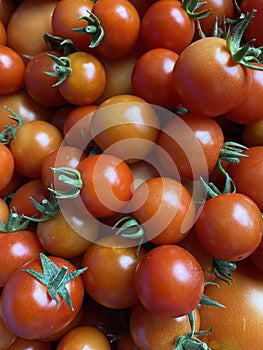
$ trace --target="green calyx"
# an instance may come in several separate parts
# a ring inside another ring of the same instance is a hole
[[[216,277],[220,279],[230,285],[231,281],[233,281],[232,276],[232,271],[236,270],[237,266],[236,264],[231,262],[222,260],[215,258],[213,260],[213,271]]]
[[[28,269],[22,270],[31,275],[35,278],[47,288],[48,293],[51,298],[55,300],[57,307],[59,307],[60,303],[58,295],[65,301],[72,311],[74,311],[71,298],[69,293],[65,285],[84,272],[87,268],[76,270],[68,273],[68,267],[62,266],[60,270],[55,263],[44,254],[40,252],[40,257],[43,273],[41,273],[32,269]]]
[[[242,15],[240,19],[237,23],[232,29],[226,39],[227,45],[228,48],[234,61],[248,68],[259,70],[263,70],[263,68],[252,63],[260,63],[260,58],[262,54],[263,48],[259,47],[257,48],[252,45],[254,41],[246,43],[242,46],[241,44],[243,39],[243,35],[249,23],[255,14],[256,10],[252,10],[252,11],[246,14],[247,15]]]
[[[10,107],[5,106],[5,108],[12,114],[8,117],[12,120],[16,121],[19,124],[16,126],[7,124],[4,129],[0,133],[0,141],[1,143],[6,145],[10,143],[11,140],[15,138],[16,133],[19,128],[24,124],[21,118],[16,112],[9,108]]]
[[[62,167],[58,168],[50,168],[54,173],[54,174],[58,175],[58,179],[61,183],[65,184],[68,188],[68,190],[64,191],[56,190],[52,188],[49,188],[50,191],[54,193],[57,199],[70,199],[78,197],[78,196],[83,185],[80,172],[76,169],[67,167]]]
[[[182,5],[184,9],[188,15],[191,19],[198,20],[204,18],[205,18],[211,15],[211,9],[207,9],[199,11],[198,12],[199,8],[200,8],[208,2],[204,1],[204,2],[197,0],[182,0]]]
[[[58,78],[58,80],[55,84],[51,85],[54,87],[58,86],[65,81],[69,74],[70,75],[72,72],[71,64],[70,59],[66,56],[58,57],[52,54],[48,54],[49,57],[56,63],[55,70],[56,71],[50,72],[43,72],[46,74],[50,76]]]
[[[34,198],[30,197],[30,198],[33,203],[35,207],[42,215],[41,217],[31,216],[33,217],[22,215],[22,218],[27,219],[30,221],[37,222],[43,222],[48,220],[56,216],[58,212],[59,208],[58,204],[56,200],[54,192],[50,191],[50,201],[47,199],[43,199],[39,204]]]
[[[28,226],[30,221],[26,218],[21,216],[14,210],[15,211],[10,210],[10,214],[5,224],[1,221],[0,222],[0,232],[8,233],[25,230]]]
[[[73,41],[70,39],[66,39],[58,36],[54,36],[48,33],[44,33],[43,37],[46,43],[50,46],[52,50],[62,53],[62,55],[66,56],[71,53],[78,51],[78,50],[74,45]]]
[[[87,9],[86,11],[88,12],[88,16],[83,15],[78,18],[80,20],[85,20],[89,23],[87,26],[79,28],[73,28],[72,30],[76,32],[87,34],[91,34],[91,42],[89,46],[90,48],[94,48],[98,46],[102,40],[104,36],[104,31],[97,16],[94,15],[91,11]]]

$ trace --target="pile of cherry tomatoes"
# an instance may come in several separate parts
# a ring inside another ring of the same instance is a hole
[[[195,349],[232,350],[260,350],[263,324],[263,252],[262,229],[263,195],[263,5],[261,0],[96,0],[0,0],[0,329],[0,350],[111,350],[190,350]]]

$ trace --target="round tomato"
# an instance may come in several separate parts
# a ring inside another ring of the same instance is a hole
[[[178,54],[171,50],[163,48],[154,48],[156,49],[149,50],[140,56],[133,69],[131,81],[134,94],[142,98],[149,103],[171,109],[176,107],[179,102],[173,84],[173,68],[178,58]]]
[[[263,180],[262,182],[263,174],[263,161],[262,163],[263,155],[263,146],[255,146],[242,152],[246,156],[241,158],[238,164],[228,164],[227,171],[234,182],[236,186],[237,191],[246,195],[252,199],[258,206],[261,211],[263,211]]]
[[[158,176],[150,179],[144,182],[135,189],[131,201],[131,210],[132,214],[142,226],[145,235],[144,239],[146,239],[157,245],[164,244],[174,244],[186,237],[194,223],[195,215],[195,210],[192,198],[187,189],[179,182],[171,178]]]
[[[177,317],[162,317],[148,311],[141,303],[138,303],[132,307],[130,318],[130,333],[132,338],[139,349],[150,350],[174,350],[177,337],[185,334],[191,331],[189,316],[185,315]],[[198,309],[194,309],[195,329],[197,332],[200,327],[200,318]]]
[[[43,161],[49,152],[59,147],[62,141],[62,133],[53,125],[47,121],[37,120],[23,124],[16,132],[15,137],[10,143],[10,149],[14,157],[15,163],[15,169],[24,176],[30,178],[40,178],[41,174],[41,166]]]
[[[145,253],[144,247],[140,247],[139,252],[134,240],[125,240],[121,237],[109,235],[100,239],[88,247],[82,259],[81,267],[89,267],[82,276],[84,285],[89,295],[99,303],[107,307],[115,309],[122,309],[127,308],[133,305],[137,302],[137,297],[135,289],[134,280],[135,269]]]
[[[263,277],[262,272],[258,271],[246,260],[239,263],[236,271],[233,272],[233,278],[234,280],[230,286],[222,280],[216,279],[219,289],[212,285],[208,285],[205,290],[205,294],[212,299],[217,301],[225,306],[225,308],[220,308],[212,306],[208,306],[202,305],[199,310],[201,321],[201,329],[205,330],[214,327],[211,333],[201,338],[205,341],[210,348],[214,350],[221,349],[233,349],[244,350],[251,349],[255,350],[261,348],[261,332],[263,324],[263,310],[260,306],[263,302]]]
[[[248,147],[259,146],[263,146],[263,119],[261,119],[261,120],[245,126],[244,130],[243,128],[242,136],[241,136],[243,144]]]
[[[4,95],[12,93],[18,91],[22,86],[24,82],[25,65],[20,55],[16,51],[9,47],[4,45],[0,45],[0,94]]]
[[[7,349],[13,343],[17,337],[15,333],[14,333],[7,327],[2,318],[2,310],[1,312],[2,306],[2,301],[0,298],[0,349],[3,350]]]
[[[103,151],[121,158],[129,163],[145,158],[153,149],[158,138],[160,125],[158,116],[154,108],[144,100],[139,97],[132,95],[116,95],[104,101],[95,112],[92,117],[91,124],[91,135],[95,142]]]
[[[60,341],[57,346],[56,350],[76,350],[83,349],[106,350],[111,350],[110,342],[106,336],[102,331],[95,327],[87,326],[78,326],[69,331]]]
[[[182,116],[180,119],[176,116],[167,122],[164,126],[159,136],[157,152],[160,162],[164,168],[171,176],[175,176],[175,168],[177,168],[181,179],[186,180],[199,179],[200,176],[205,177],[213,170],[218,159],[224,140],[223,132],[217,122],[210,118],[204,118],[189,114]]]
[[[255,251],[261,242],[262,236],[262,222],[261,213],[255,202],[248,197],[240,193],[229,193],[218,195],[206,201],[200,214],[195,223],[195,231],[199,240],[206,250],[213,256],[219,259],[229,261],[238,261],[247,257]]]
[[[164,48],[169,49],[179,54],[186,47],[190,44],[193,38],[195,29],[194,21],[189,16],[183,7],[182,3],[179,1],[163,0],[165,1],[156,1],[147,9],[141,21],[140,36],[143,43],[147,49],[160,48]]]
[[[38,339],[48,337],[58,332],[68,325],[73,319],[78,312],[82,304],[84,295],[84,289],[80,274],[83,270],[77,270],[69,261],[59,257],[48,257],[41,253],[40,258],[34,259],[29,261],[16,270],[8,280],[3,290],[2,297],[2,311],[3,319],[7,326],[17,335],[23,338],[30,339]]]
[[[135,286],[138,298],[141,303],[149,312],[162,317],[177,317],[185,315],[194,310],[198,305],[202,296],[204,288],[204,278],[201,266],[191,253],[184,249],[176,245],[165,244],[152,249],[143,256],[137,267],[135,274]]]
[[[99,20],[101,27],[103,28],[104,34],[101,41],[95,48],[96,54],[99,54],[105,57],[120,57],[128,53],[132,50],[139,36],[140,26],[140,18],[136,9],[132,4],[132,3],[126,0],[111,0],[110,2],[107,0],[97,0],[93,7],[92,12]],[[110,16],[107,14],[110,13]]]
[[[180,101],[190,112],[206,117],[211,117],[223,114],[234,108],[239,104],[245,96],[250,86],[250,78],[245,67],[234,61],[229,50],[225,39],[216,37],[207,37],[195,41],[186,47],[180,55],[175,65],[173,73],[174,85]]]
[[[5,350],[19,350],[23,349],[34,350],[52,350],[52,346],[50,342],[40,341],[42,340],[32,340],[26,339],[19,337],[15,338],[17,339]]]
[[[15,166],[14,157],[12,153],[9,149],[8,147],[1,143],[0,144],[0,190],[4,189],[9,183],[11,180],[14,172]]]

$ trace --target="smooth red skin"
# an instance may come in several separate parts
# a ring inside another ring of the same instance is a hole
[[[10,212],[9,206],[7,202],[3,199],[5,198],[0,196],[0,221],[5,224],[9,216]]]
[[[202,211],[195,224],[195,231],[199,240],[205,249],[213,256],[219,259],[229,261],[236,261],[243,260],[255,251],[261,242],[262,236],[262,222],[261,213],[255,202],[245,195],[238,193],[230,193],[226,194],[222,194],[207,200],[203,207]]]
[[[0,94],[9,94],[18,91],[22,86],[24,82],[25,65],[20,55],[16,51],[9,47],[4,45],[0,45]]]
[[[193,38],[195,29],[194,23],[183,8],[181,3],[179,1],[169,0],[162,1],[156,1],[146,11],[141,21],[140,38],[147,49],[160,48],[160,47],[169,49],[179,54],[190,44]]]
[[[104,31],[104,35],[99,45],[95,48],[95,52],[100,55],[113,58],[120,57],[130,52],[135,44],[139,36],[140,26],[140,18],[136,9],[129,1],[123,0],[113,0],[109,2],[108,0],[98,0],[93,7],[93,14],[97,16]]]
[[[263,211],[263,161],[262,163],[263,155],[263,146],[254,146],[242,153],[248,157],[240,158],[239,164],[228,164],[227,171],[233,180],[236,186],[238,192],[242,193],[246,195],[252,199],[258,206],[261,211]]]
[[[61,94],[66,101],[71,104],[78,105],[82,105],[93,104],[101,95],[105,87],[106,81],[106,77],[105,70],[102,64],[94,55],[87,52],[82,51],[78,51],[72,53],[67,56],[70,61],[72,71],[67,77],[59,86],[59,90]]]
[[[241,136],[243,144],[248,147],[259,146],[263,146],[263,119],[260,120],[256,122],[245,126],[245,128],[244,128]]]
[[[225,113],[234,108],[241,103],[250,86],[250,77],[247,73],[247,69],[239,64],[233,61],[226,45],[225,39],[214,37],[208,37],[196,41],[191,44],[181,53],[175,65],[173,75],[174,81],[174,85],[182,105],[191,112],[204,117],[214,117]]]
[[[59,342],[56,349],[59,350],[73,350],[85,349],[97,350],[95,349],[102,350],[110,350],[111,348],[110,342],[106,335],[99,329],[95,327],[85,326],[78,326],[67,333]]]
[[[84,19],[79,19],[79,17],[84,16],[89,17],[87,10],[91,11],[94,5],[94,2],[90,0],[64,0],[58,2],[56,6],[52,15],[51,23],[52,27],[53,35],[61,37],[65,39],[71,39],[74,45],[80,50],[87,51],[92,50],[89,48],[90,42],[90,34],[80,33],[73,30],[75,28],[83,28],[90,24]]]
[[[207,329],[214,327],[212,332],[206,336],[201,338],[209,346],[213,348],[224,349],[236,349],[240,350],[255,349],[260,349],[262,345],[262,341],[260,336],[263,325],[263,314],[261,306],[263,301],[263,284],[262,273],[253,267],[248,260],[239,262],[236,270],[231,274],[234,281],[230,285],[219,279],[215,280],[219,287],[208,285],[205,291],[205,295],[223,304],[226,308],[212,307],[203,305],[199,310],[201,319],[201,329]]]
[[[180,146],[175,138],[170,135],[175,135],[178,130],[178,121],[174,118],[167,122],[164,126],[160,134],[158,141],[158,145],[160,149],[158,148],[157,154],[162,165],[171,176],[174,174],[175,165],[177,168],[181,179],[186,180],[192,180],[194,175],[192,170],[193,164],[197,172],[198,176],[205,176],[212,171],[218,159],[218,157],[224,141],[224,135],[222,130],[218,124],[212,118],[204,118],[189,114],[181,118],[192,131],[192,136],[189,132],[185,136],[185,143],[189,145],[191,142],[191,137],[193,137],[192,148],[193,146],[193,152],[190,160],[189,157]],[[206,168],[201,169],[200,157],[194,157],[195,142],[199,142],[205,161]],[[171,159],[166,158],[171,156]]]
[[[2,190],[8,185],[12,178],[14,172],[15,166],[15,164],[13,155],[8,147],[1,143],[0,144],[0,190]]]
[[[83,301],[84,293],[84,288],[80,275],[72,280],[66,285],[72,300],[74,311],[72,311],[66,303],[58,296],[60,303],[58,308],[55,301],[47,294],[47,288],[31,275],[24,271],[24,269],[33,269],[39,272],[43,272],[39,258],[30,261],[19,268],[14,273],[9,279],[3,290],[2,297],[2,308],[3,320],[14,333],[23,338],[30,339],[44,339],[60,331],[70,323],[76,315],[80,309]],[[60,268],[64,266],[68,267],[68,273],[77,269],[68,261],[59,257],[48,257]]]
[[[37,202],[41,204],[42,200],[46,199],[50,200],[50,194],[49,190],[45,187],[40,179],[30,179],[20,186],[14,193],[11,199],[10,203],[10,207],[13,211],[14,207],[18,214],[32,217],[33,216],[41,217],[43,214],[38,211],[35,206],[31,199],[32,198],[36,200]]]
[[[34,350],[52,350],[52,346],[51,342],[48,342],[39,340],[31,339],[33,340],[26,339],[19,337],[17,337],[15,341],[6,349],[9,350],[19,350],[23,349]]]
[[[130,199],[132,195],[132,188],[133,176],[131,171],[127,164],[120,159],[109,154],[101,154],[99,155],[90,156],[80,161],[80,162],[77,168],[80,172],[83,183],[80,193],[81,199],[91,215],[98,218],[106,217],[115,214],[115,212],[121,211]]]
[[[7,43],[7,37],[6,30],[5,26],[1,20],[0,21],[0,45],[6,45]]]
[[[155,49],[149,50],[138,59],[133,69],[132,76],[132,88],[134,93],[149,103],[164,107],[165,108],[175,108],[179,102],[173,85],[173,68],[178,58],[178,54],[171,50],[163,48],[157,48]]]
[[[15,170],[11,179],[7,185],[0,191],[0,197],[3,198],[10,194],[11,193],[15,192],[19,187],[27,181],[27,179],[25,178]]]
[[[97,302],[109,308],[116,309],[122,309],[127,308],[135,304],[138,301],[135,289],[134,280],[135,269],[145,253],[144,247],[141,247],[137,255],[137,247],[132,240],[123,242],[123,237],[107,236],[98,240],[93,244],[89,246],[83,256],[81,264],[82,267],[88,267],[88,270],[83,273],[82,277],[85,288],[89,295]]]
[[[23,124],[17,131],[15,139],[12,140],[10,144],[10,149],[13,154],[15,161],[15,167],[18,172],[24,176],[31,179],[41,177],[41,166],[43,161],[49,152],[59,147],[62,141],[62,134],[56,127],[48,122],[39,120]]]
[[[263,272],[263,241],[262,239],[259,245],[255,251],[255,252],[250,255],[249,258],[249,259],[253,265],[254,266],[259,270],[262,272]]]
[[[134,192],[131,201],[131,210],[132,214],[139,222],[143,227],[145,237],[153,243],[157,245],[162,244],[175,244],[185,238],[193,224],[194,223],[195,211],[191,196],[185,187],[180,183],[172,178],[154,177],[141,184]]]
[[[25,69],[25,86],[29,95],[33,100],[42,105],[49,107],[58,107],[66,104],[67,102],[61,95],[57,86],[52,85],[56,83],[57,79],[45,73],[54,71],[55,63],[52,58],[47,55],[51,54],[59,57],[59,54],[53,51],[45,51],[35,56],[30,60],[28,62]]]
[[[127,335],[117,340],[117,350],[140,350],[136,345],[133,340],[130,334]]]
[[[150,350],[162,350],[173,349],[178,336],[185,334],[191,331],[191,329],[188,315],[184,315],[179,317],[161,317],[150,312],[140,303],[138,303],[131,308],[130,321],[130,333],[132,338],[139,349]],[[200,318],[198,309],[194,309],[195,329],[198,332],[200,328]]]
[[[17,337],[15,333],[14,333],[7,327],[2,318],[2,312],[1,310],[2,306],[2,302],[0,298],[0,349],[4,350],[8,348],[16,339]]]
[[[157,315],[165,317],[177,317],[185,315],[195,309],[200,301],[204,287],[204,278],[201,266],[191,253],[183,248],[173,245],[165,244],[154,248],[144,255],[141,261],[138,265],[135,274],[135,285],[138,298],[147,310]]]
[[[0,233],[0,242],[2,249],[4,253],[0,255],[0,286],[3,287],[7,282],[10,277],[14,271],[25,263],[31,260],[39,257],[39,253],[44,252],[44,249],[41,245],[34,232],[27,230],[22,231],[18,231],[11,233]]]
[[[263,110],[262,96],[263,90],[263,71],[248,68],[247,70],[249,75],[251,76],[251,84],[244,98],[240,104],[233,109],[226,113],[224,117],[236,123],[244,125],[248,125],[256,122],[262,120]],[[263,68],[263,64],[256,64],[254,64],[262,69]]]
[[[248,42],[253,39],[257,39],[256,40],[254,44],[257,48],[263,45],[263,39],[261,34],[262,30],[262,21],[263,17],[262,15],[263,9],[263,5],[262,1],[258,0],[241,0],[240,4],[240,8],[243,13],[251,12],[254,8],[255,9],[257,10],[245,31],[244,36],[244,37]]]

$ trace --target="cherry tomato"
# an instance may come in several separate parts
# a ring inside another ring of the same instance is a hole
[[[174,245],[165,244],[154,248],[144,255],[137,267],[135,274],[135,286],[137,294],[139,300],[148,311],[156,315],[163,317],[177,317],[185,315],[194,310],[200,302],[204,287],[204,278],[201,266],[191,253],[181,247]]]
[[[7,36],[6,29],[2,21],[0,19],[0,45],[6,45],[7,43]]]
[[[164,177],[155,177],[142,183],[134,192],[131,201],[131,208],[132,214],[139,222],[142,226],[145,233],[145,238],[155,244],[174,244],[186,237],[194,223],[195,215],[195,210],[191,196],[186,188],[180,183],[172,178]]]
[[[175,166],[177,167],[180,177],[184,180],[192,180],[193,178],[197,179],[201,176],[206,177],[213,169],[218,159],[224,140],[224,136],[221,128],[212,118],[204,118],[189,114],[189,115],[184,116],[179,120],[176,116],[165,124],[159,136],[157,153],[161,164],[171,176],[175,174]]]
[[[190,323],[188,315],[185,315],[177,317],[162,317],[148,311],[141,303],[138,303],[132,307],[130,318],[130,332],[132,338],[139,349],[150,350],[174,350],[177,337],[185,334],[191,331]],[[194,309],[195,327],[196,331],[198,331],[200,327],[200,318],[198,309]]]
[[[255,44],[256,47],[259,47],[263,45],[263,41],[260,32],[262,29],[262,15],[263,5],[261,1],[259,0],[241,0],[240,3],[240,8],[243,13],[251,12],[254,9],[258,10],[255,12],[253,17],[245,31],[244,36],[244,37],[248,42],[252,40],[256,39]]]
[[[8,280],[3,290],[2,297],[2,311],[3,319],[7,326],[17,335],[23,338],[30,339],[38,339],[47,337],[60,331],[72,320],[78,312],[82,304],[84,295],[84,290],[82,281],[79,275],[68,281],[64,279],[64,283],[72,302],[71,308],[60,295],[56,294],[58,305],[53,297],[49,296],[51,292],[48,287],[41,282],[35,277],[31,275],[28,271],[33,270],[41,274],[45,273],[48,283],[54,274],[57,275],[62,268],[67,270],[67,275],[74,271],[76,274],[76,269],[69,261],[59,257],[48,257],[55,264],[56,268],[45,272],[39,258],[31,260],[17,269]],[[54,293],[57,293],[57,285]]]
[[[104,35],[99,45],[95,47],[96,54],[99,54],[105,57],[110,57],[114,58],[123,56],[131,51],[139,36],[140,26],[140,17],[135,7],[128,0],[114,0],[110,1],[104,0],[97,0],[93,7],[92,12],[99,20],[104,31]],[[108,13],[112,14],[108,17]]]
[[[11,16],[15,9],[15,6],[14,1],[10,0],[1,0],[0,3],[0,19],[6,27],[8,23]]]
[[[222,280],[216,279],[219,288],[212,285],[208,285],[205,290],[205,295],[217,301],[225,306],[225,308],[220,308],[212,306],[208,306],[202,305],[199,310],[201,321],[201,329],[207,330],[211,327],[214,327],[211,333],[201,338],[202,340],[206,341],[207,345],[213,349],[237,349],[241,350],[252,349],[259,349],[261,346],[260,334],[261,334],[263,316],[262,309],[259,305],[262,305],[262,296],[263,286],[262,273],[251,266],[248,261],[243,261],[238,264],[237,269],[233,272],[233,276],[234,281],[229,285]]]
[[[26,339],[19,337],[15,338],[17,339],[5,350],[19,350],[23,349],[34,350],[51,350],[52,348],[52,346],[50,342],[46,342],[39,340],[32,340]]]
[[[39,254],[45,250],[41,245],[39,241],[34,233],[28,230],[22,230],[14,232],[6,233],[0,233],[0,240],[2,249],[5,253],[0,255],[0,286],[3,287],[14,272],[25,263],[33,259],[38,258]]]
[[[0,200],[0,221],[5,224],[8,218],[10,213],[9,211],[9,207],[5,200],[0,196],[1,197]]]
[[[123,209],[132,196],[132,186],[133,178],[132,173],[128,165],[119,158],[116,157],[109,154],[101,154],[87,157],[85,159],[81,160],[77,168],[80,172],[83,183],[83,186],[80,191],[80,195],[83,202],[89,213],[95,217],[100,218],[110,216]]]
[[[0,144],[0,190],[4,189],[7,186],[11,180],[14,172],[15,164],[13,155],[9,149],[8,147],[1,143]]]
[[[258,146],[263,146],[263,121],[261,118],[261,120],[245,126],[244,130],[243,130],[241,138],[242,138],[242,142],[245,146],[249,147]]]
[[[137,297],[134,282],[134,277],[135,269],[145,253],[145,251],[141,246],[138,253],[137,247],[132,239],[129,241],[125,240],[121,237],[109,235],[98,240],[87,248],[82,260],[82,267],[89,267],[82,276],[84,285],[89,295],[99,303],[107,307],[115,309],[122,309],[127,308],[133,305],[137,302]]]
[[[52,85],[56,83],[56,78],[50,76],[44,73],[54,70],[55,62],[51,60],[48,54],[59,55],[58,53],[51,51],[46,51],[40,53],[36,55],[26,64],[25,75],[25,86],[30,97],[35,101],[42,105],[49,107],[56,107],[64,105],[67,103],[60,93],[58,87]]]
[[[179,102],[173,83],[173,68],[178,58],[178,54],[171,50],[163,48],[157,48],[155,49],[149,50],[138,59],[133,69],[132,76],[132,87],[135,94],[150,103],[170,109],[176,107]]]
[[[84,348],[98,350],[110,350],[111,348],[110,343],[106,336],[102,331],[95,327],[87,326],[80,326],[73,329],[66,334],[60,341],[57,346],[57,350],[79,350]]]
[[[58,88],[61,94],[65,100],[72,104],[77,105],[82,105],[91,104],[95,102],[101,95],[105,87],[106,81],[105,69],[100,61],[93,55],[86,52],[78,51],[72,53],[67,56],[67,60],[69,60],[71,68],[71,72],[63,82],[59,84]]]
[[[117,350],[140,350],[136,345],[132,338],[130,334],[126,335],[117,340]]]
[[[10,144],[10,148],[15,160],[15,169],[22,175],[32,179],[35,178],[40,178],[41,174],[41,166],[43,161],[49,152],[59,147],[62,141],[62,133],[54,126],[47,121],[38,120],[26,123],[17,130],[15,137]]]
[[[250,77],[247,72],[247,69],[238,63],[234,62],[227,46],[225,39],[216,37],[207,37],[193,42],[192,44],[186,47],[179,57],[175,65],[173,75],[174,81],[174,85],[181,103],[191,112],[206,117],[211,117],[223,114],[234,108],[241,103],[247,92],[250,85]]]
[[[160,125],[158,116],[153,107],[144,100],[134,95],[116,95],[104,101],[95,112],[92,117],[91,124],[91,135],[95,142],[103,151],[119,157],[129,163],[145,158],[153,149],[158,138]]]
[[[199,240],[206,250],[213,256],[221,260],[234,261],[238,261],[244,259],[254,252],[261,242],[262,234],[262,222],[261,213],[255,202],[245,195],[238,193],[227,193],[218,195],[206,201],[200,214],[195,223],[195,231]]]
[[[263,241],[262,239],[259,245],[255,251],[249,257],[249,259],[256,268],[263,272]]]
[[[89,33],[82,33],[75,30],[74,29],[86,27],[89,23],[80,17],[84,16],[89,17],[88,10],[91,11],[95,3],[91,0],[64,0],[58,2],[56,6],[52,15],[52,31],[54,36],[60,37],[64,39],[68,39],[72,40],[75,47],[82,51],[90,51],[89,44],[90,46],[91,40]]]
[[[160,48],[164,48],[169,49],[179,54],[185,48],[190,44],[193,38],[195,29],[194,21],[192,21],[183,7],[181,1],[165,0],[163,1],[156,1],[148,8],[141,20],[140,35],[143,43],[147,49]]]
[[[33,56],[49,49],[48,45],[44,39],[44,33],[48,33],[52,34],[51,21],[52,14],[56,5],[59,2],[55,0],[23,0],[16,8],[9,20],[7,27],[7,34],[8,46],[17,52],[22,58],[23,56],[26,63],[27,59],[25,56]],[[22,36],[24,39],[20,40]]]
[[[248,157],[241,158],[238,164],[231,164],[227,167],[227,171],[234,182],[236,186],[238,192],[242,193],[246,195],[255,201],[261,211],[263,211],[263,184],[262,180],[263,168],[263,161],[262,163],[263,155],[263,146],[254,146],[249,149],[244,151],[243,154]]]
[[[18,91],[22,86],[24,82],[25,65],[20,55],[16,51],[9,47],[4,45],[0,45],[0,94],[9,94]]]
[[[0,349],[3,350],[7,349],[15,340],[17,337],[15,333],[14,333],[7,327],[2,318],[2,301],[0,298]]]

